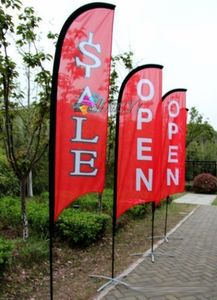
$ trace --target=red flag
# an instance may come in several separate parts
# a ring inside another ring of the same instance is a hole
[[[102,3],[94,3],[83,6],[72,14],[66,22],[62,29],[57,45],[54,67],[52,99],[51,112],[51,146],[54,152],[52,155],[53,163],[51,170],[55,174],[51,185],[54,190],[54,219],[56,220],[61,211],[80,196],[89,192],[102,192],[104,187],[106,151],[107,127],[107,111],[109,87],[111,52],[114,9],[113,5]],[[56,137],[52,137],[53,133]]]
[[[161,124],[162,126],[161,111],[162,79],[162,66],[156,65],[146,65],[137,68],[128,75],[122,85],[119,98],[119,116],[117,116],[118,130],[117,134],[118,142],[116,151],[117,163],[117,177],[116,186],[117,192],[116,215],[118,217],[131,207],[138,204],[157,200],[160,195],[158,171],[160,166],[161,138]]]
[[[186,128],[186,120],[187,116],[186,105],[186,89],[176,89],[172,90],[163,96],[162,108],[163,114],[162,148],[163,152],[162,165],[162,194],[161,198],[164,198],[172,194],[184,191],[185,185],[185,150]]]

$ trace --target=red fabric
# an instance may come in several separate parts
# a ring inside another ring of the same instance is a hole
[[[157,200],[159,196],[159,187],[160,183],[158,174],[160,166],[161,140],[161,124],[162,126],[161,109],[162,81],[162,66],[148,66],[148,65],[131,74],[122,89],[120,106],[119,129],[118,156],[117,185],[117,192],[116,215],[118,217],[134,205]]]
[[[107,130],[107,112],[109,84],[113,20],[114,10],[107,8],[101,8],[97,7],[82,12],[71,24],[65,34],[62,46],[58,74],[56,113],[56,136],[55,159],[55,214],[54,219],[56,220],[61,212],[78,197],[89,192],[102,192],[104,187],[105,173],[106,148]]]
[[[185,150],[186,128],[186,120],[187,116],[186,105],[186,90],[175,90],[170,93],[164,98],[162,103],[163,117],[163,130],[162,147],[163,151],[162,168],[162,180],[161,197],[162,199],[168,196],[179,192],[183,192],[185,188]]]

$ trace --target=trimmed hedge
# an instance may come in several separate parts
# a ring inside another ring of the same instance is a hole
[[[57,223],[57,227],[59,231],[61,236],[74,244],[81,246],[85,246],[95,241],[105,233],[106,227],[111,218],[108,215],[100,213],[101,214],[86,212],[81,212],[77,210],[73,209],[66,209],[60,216]]]
[[[83,211],[99,212],[99,207],[98,194],[96,193],[91,193],[93,194],[88,194],[81,197],[70,206],[73,208],[77,208]],[[109,189],[107,189],[103,192],[102,203],[102,211],[106,213],[107,214],[112,215],[113,201],[113,191]]]
[[[195,177],[193,183],[193,191],[197,193],[211,194],[215,194],[217,191],[217,178],[214,176],[208,173],[202,173]]]
[[[27,217],[30,229],[35,233],[38,234],[47,236],[49,228],[48,203],[40,203],[37,201],[32,199],[27,201]],[[18,229],[22,228],[21,210],[20,199],[15,197],[5,197],[0,199],[0,221],[3,227],[8,228],[12,226]]]
[[[13,247],[13,243],[11,241],[7,240],[2,237],[0,237],[0,276],[2,276],[6,266],[10,263],[12,257]]]
[[[151,204],[149,203],[145,204],[143,204],[137,205],[131,208],[127,211],[127,214],[134,218],[143,218],[143,217],[151,212]]]
[[[84,199],[83,206],[83,210],[67,209],[61,214],[56,227],[59,232],[61,237],[66,238],[75,244],[89,244],[94,241],[95,241],[104,233],[109,220],[110,220],[110,216],[106,214],[90,212],[84,211],[87,209],[91,207],[95,200],[89,200],[89,206]],[[33,199],[27,201],[27,217],[29,225],[30,235],[34,234],[43,237],[47,237],[49,234],[49,211],[47,202],[40,202]],[[0,215],[1,225],[6,228],[13,227],[22,230],[21,213],[20,202],[19,198],[5,197],[0,200]]]

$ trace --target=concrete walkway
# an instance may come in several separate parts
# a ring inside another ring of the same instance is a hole
[[[169,243],[163,242],[155,251],[155,262],[152,263],[150,257],[144,256],[140,258],[138,265],[121,280],[129,284],[129,287],[119,284],[108,288],[101,292],[95,299],[116,300],[175,300],[179,299],[184,300],[217,300],[217,206],[200,205],[202,206],[195,206],[195,211],[185,218],[177,228],[169,237]],[[182,239],[172,239],[176,237],[182,237]],[[186,201],[187,195],[183,197]],[[214,200],[211,196],[210,202]]]
[[[188,193],[179,198],[174,201],[176,203],[185,203],[189,204],[204,205],[211,205],[213,201],[214,201],[217,196],[217,195],[198,194],[196,194],[192,193]]]

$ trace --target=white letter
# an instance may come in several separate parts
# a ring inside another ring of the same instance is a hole
[[[147,101],[151,100],[154,96],[154,87],[152,83],[149,79],[142,79],[138,82],[137,87],[137,94],[142,101]],[[142,94],[142,88],[143,84],[145,84],[149,86],[149,94],[145,96],[145,95]]]
[[[171,178],[173,182],[176,186],[177,185],[179,184],[179,170],[177,167],[175,170],[175,174],[173,174],[171,169],[167,169],[167,186],[171,186]]]
[[[136,191],[141,191],[141,178],[146,187],[148,191],[152,191],[153,174],[153,169],[148,169],[148,181],[147,179],[144,175],[143,171],[139,168],[136,168]]]
[[[71,150],[71,153],[74,153],[74,171],[69,173],[72,176],[96,176],[98,169],[94,168],[94,160],[97,156],[97,155],[96,151],[89,151],[75,150]],[[93,172],[81,172],[81,165],[88,165],[92,171]],[[88,160],[81,160],[81,156],[82,154],[86,154],[91,156],[92,158]]]
[[[176,151],[178,150],[178,146],[174,145],[175,146],[171,145],[169,146],[168,157],[168,162],[171,163],[178,163],[178,157],[177,159],[178,153]]]
[[[143,155],[142,151],[149,151],[149,152],[151,151],[151,147],[147,146],[143,146],[143,143],[152,143],[152,139],[150,138],[137,138],[137,159],[140,160],[146,160],[150,161],[152,160],[152,156],[151,155],[147,156],[149,155]]]
[[[73,117],[72,119],[76,120],[76,133],[75,137],[71,139],[71,141],[76,142],[93,143],[97,143],[99,137],[97,136],[92,139],[86,139],[82,138],[82,128],[83,124],[82,126],[84,120],[86,121],[87,119],[83,117]]]
[[[168,125],[168,137],[170,141],[172,139],[172,135],[178,133],[178,127],[176,123],[173,123],[171,121]]]
[[[171,100],[173,101],[170,101],[168,106],[169,116],[173,117],[177,117],[179,114],[180,107],[179,106],[178,102],[175,100]],[[172,105],[175,105],[175,109],[172,109]]]
[[[137,130],[141,130],[142,128],[142,123],[147,123],[151,121],[152,121],[153,117],[152,112],[150,109],[144,108],[139,108],[138,112],[137,121]],[[142,114],[145,113],[148,115],[146,117],[142,117]]]

